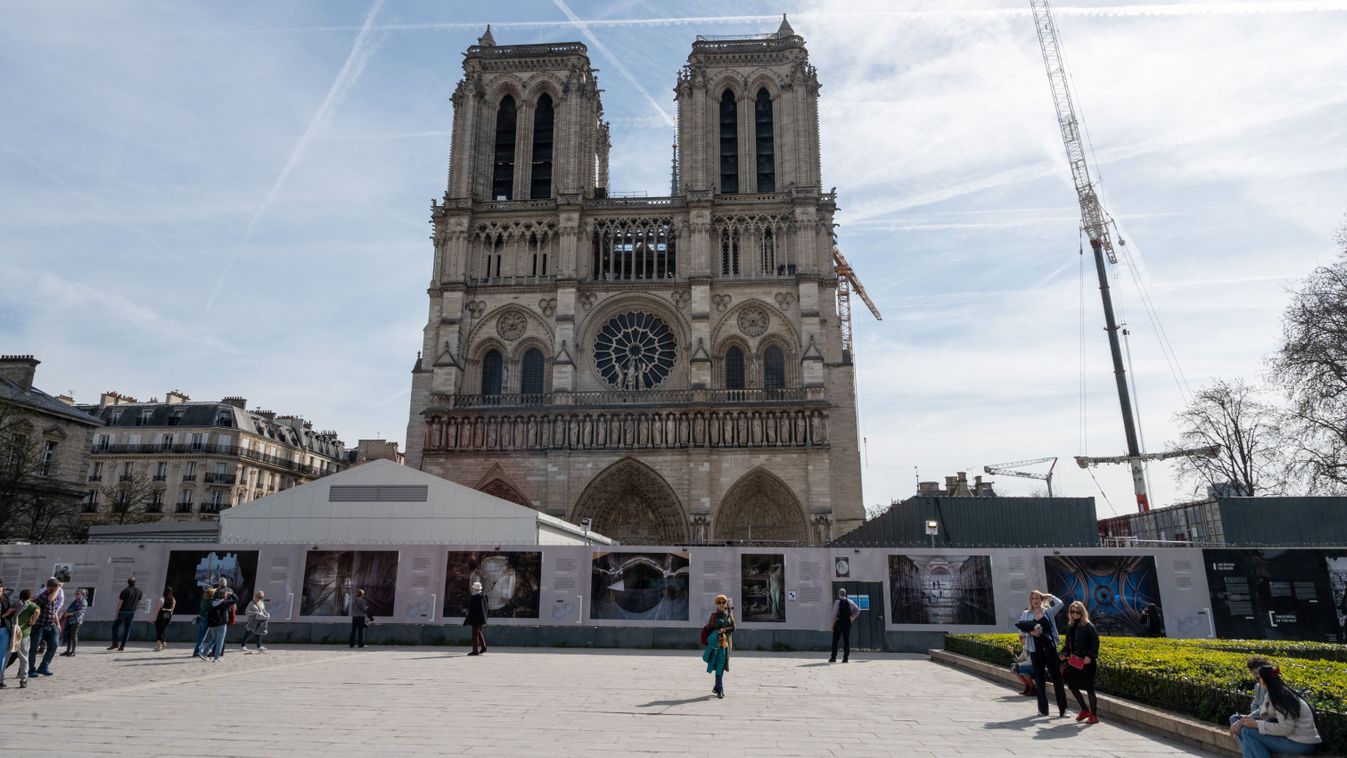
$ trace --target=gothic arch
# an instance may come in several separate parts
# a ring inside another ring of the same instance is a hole
[[[624,458],[609,466],[592,479],[575,504],[570,520],[578,524],[583,517],[592,519],[592,530],[625,544],[646,545],[673,545],[687,543],[688,537],[686,513],[674,490],[662,476],[645,464],[633,458]]]
[[[554,107],[559,109],[562,101],[564,83],[558,81],[555,76],[548,74],[540,74],[530,79],[526,93],[528,104],[535,106],[540,97],[545,94],[549,95],[552,99]]]
[[[760,343],[775,338],[780,340],[789,357],[798,352],[798,348],[790,346],[799,344],[799,338],[795,326],[785,314],[775,305],[761,299],[749,299],[735,304],[722,315],[712,328],[711,344],[715,346],[718,352],[728,347],[730,340],[737,337],[757,349],[746,352],[746,357],[751,354],[759,354],[761,350]],[[760,308],[768,314],[769,323],[766,332],[759,337],[752,338],[745,336],[740,337],[738,322],[739,315],[743,310],[755,306]]]
[[[759,89],[766,89],[773,102],[777,102],[781,95],[781,84],[779,80],[772,72],[765,70],[760,70],[755,72],[749,77],[747,91],[749,98],[756,98]]]
[[[513,96],[516,102],[516,107],[522,108],[526,101],[525,96],[528,90],[523,81],[513,74],[503,74],[494,78],[490,85],[485,102],[493,112],[498,108],[505,96]]]
[[[505,470],[497,463],[479,480],[474,489],[496,497],[528,507],[533,508],[533,504],[522,493]]]
[[[744,475],[727,491],[715,515],[714,526],[715,539],[720,541],[789,542],[802,546],[810,544],[810,531],[804,507],[782,480],[763,467],[757,467]]]

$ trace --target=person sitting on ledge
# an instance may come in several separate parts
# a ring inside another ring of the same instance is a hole
[[[1277,668],[1263,665],[1257,672],[1257,679],[1266,691],[1260,711],[1232,722],[1232,730],[1237,724],[1239,728],[1235,733],[1245,758],[1271,758],[1273,753],[1304,755],[1311,753],[1322,740],[1316,729],[1312,710],[1308,703],[1286,684]]]

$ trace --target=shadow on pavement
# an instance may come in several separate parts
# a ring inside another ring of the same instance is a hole
[[[1038,720],[1048,718],[1043,716],[1036,715],[1032,715],[1009,721],[993,722],[987,722],[985,726],[989,729],[1003,729],[1022,730],[1032,725]]]
[[[664,707],[682,705],[709,700],[714,695],[707,695],[678,700],[650,701],[652,702],[637,705],[638,708],[655,707]]]

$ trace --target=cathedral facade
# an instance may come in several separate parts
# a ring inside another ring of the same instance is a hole
[[[698,39],[677,79],[678,155],[669,197],[612,197],[608,191],[609,128],[584,44],[497,45],[489,32],[467,51],[456,91],[447,192],[432,208],[434,263],[424,344],[413,371],[406,464],[591,527],[626,544],[688,544],[735,541],[769,544],[821,544],[861,523],[863,516],[852,361],[842,348],[832,256],[835,196],[821,189],[817,78],[802,39],[784,21],[776,33],[736,39]]]

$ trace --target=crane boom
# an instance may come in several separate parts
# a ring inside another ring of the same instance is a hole
[[[998,475],[1005,475],[1046,481],[1049,497],[1053,497],[1052,484],[1055,466],[1058,459],[1054,457],[1039,458],[984,466],[984,473]],[[1041,464],[1051,462],[1049,469],[1046,473],[1041,473],[1018,470],[1018,467]]]
[[[1183,457],[1217,457],[1222,448],[1218,445],[1204,447],[1166,451],[1158,453],[1149,453],[1139,456],[1144,461],[1155,461]],[[1080,468],[1087,468],[1092,465],[1127,463],[1131,459],[1127,456],[1096,457],[1082,456],[1076,456],[1075,461]]]
[[[1029,0],[1061,132],[1081,210],[1081,226],[1090,243],[1095,261],[1106,325],[1127,446],[1127,462],[1130,467],[1139,511],[1146,512],[1150,507],[1142,456],[1124,366],[1117,322],[1114,313],[1105,261],[1117,263],[1110,231],[1115,225],[1100,203],[1096,187],[1090,176],[1081,126],[1071,94],[1059,37],[1048,0]]]
[[[832,253],[837,281],[837,298],[838,314],[842,336],[842,349],[849,355],[852,350],[852,333],[850,295],[853,289],[866,305],[877,320],[882,320],[882,316],[838,247],[834,244]]]

